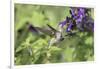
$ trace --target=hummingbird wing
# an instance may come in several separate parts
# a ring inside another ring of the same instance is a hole
[[[34,27],[34,28],[38,30],[39,33],[41,33],[51,36],[53,35],[52,31],[47,28],[46,28]]]
[[[52,36],[53,35],[51,29],[45,28],[36,27],[33,25],[29,23],[28,24],[28,30],[32,32],[33,34],[40,35],[45,35]]]

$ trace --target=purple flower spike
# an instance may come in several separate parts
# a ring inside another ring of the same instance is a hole
[[[76,7],[71,7],[69,13],[70,11],[71,17],[69,17],[67,16],[65,20],[59,23],[59,27],[62,29],[66,24],[67,28],[66,26],[66,32],[72,32],[70,31],[75,29],[73,28],[76,28],[81,31],[92,31],[90,30],[94,31],[94,21],[91,17],[91,16],[88,15],[89,11],[90,10],[92,9],[81,8],[83,7],[74,8]]]

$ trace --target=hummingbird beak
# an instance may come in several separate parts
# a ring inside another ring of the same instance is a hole
[[[53,32],[57,32],[57,30],[53,28],[53,27],[48,24],[47,25]]]

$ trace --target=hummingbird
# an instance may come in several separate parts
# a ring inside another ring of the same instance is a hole
[[[29,32],[30,31],[34,34],[39,35],[37,36],[42,36],[46,35],[51,37],[51,38],[48,43],[48,45],[49,47],[54,44],[56,44],[64,40],[64,38],[62,34],[62,30],[63,31],[61,28],[57,28],[59,29],[57,30],[51,26],[52,25],[47,24],[47,28],[43,27],[45,28],[40,27],[36,27],[30,23],[28,22],[27,23]]]

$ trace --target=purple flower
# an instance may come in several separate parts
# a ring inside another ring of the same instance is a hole
[[[73,24],[74,23],[70,23],[66,30],[66,32],[70,32],[72,30]]]
[[[66,18],[66,19],[58,24],[62,26],[60,27],[64,27],[64,24],[65,26],[68,22],[69,24],[69,19],[71,18],[67,17]]]
[[[84,15],[85,11],[85,9],[83,8],[79,8],[78,13],[80,15]]]
[[[90,12],[87,12],[91,9],[81,8],[83,7],[74,8],[76,7],[71,7],[69,13],[70,11],[71,17],[69,17],[67,16],[65,20],[59,23],[59,25],[62,29],[64,26],[68,26],[66,28],[66,32],[72,32],[70,31],[74,29],[74,27],[81,31],[84,31],[85,29],[90,30],[94,30],[94,20],[90,18],[92,17],[87,14]]]
[[[81,23],[82,19],[83,18],[80,18],[76,19],[76,24]]]
[[[59,24],[62,28],[65,24],[66,26],[67,21],[65,20],[59,23]]]

